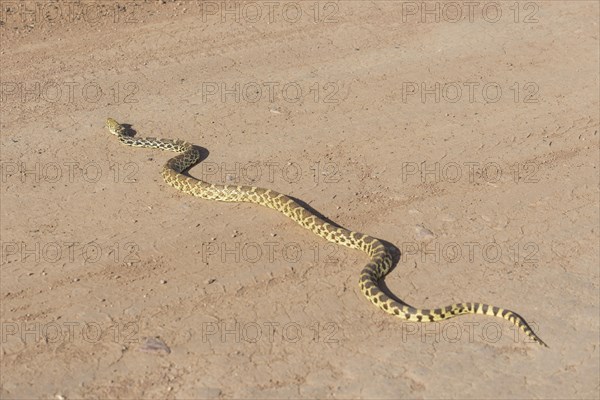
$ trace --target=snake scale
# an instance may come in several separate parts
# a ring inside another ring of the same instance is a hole
[[[246,202],[255,203],[278,211],[317,235],[336,244],[363,251],[369,256],[370,260],[360,274],[359,285],[362,292],[373,304],[390,314],[409,321],[424,322],[442,321],[463,314],[482,314],[504,318],[522,330],[530,338],[541,345],[548,347],[533,331],[524,319],[513,311],[485,304],[473,302],[459,303],[440,308],[430,309],[418,309],[390,298],[379,288],[378,283],[392,268],[392,253],[380,240],[363,234],[332,225],[315,215],[290,197],[273,190],[249,186],[223,185],[207,183],[181,173],[200,161],[200,153],[193,145],[182,140],[174,139],[140,138],[131,136],[126,128],[110,117],[106,122],[107,127],[123,144],[134,147],[155,148],[180,153],[167,161],[162,170],[162,176],[166,183],[185,193],[205,199],[229,202]]]

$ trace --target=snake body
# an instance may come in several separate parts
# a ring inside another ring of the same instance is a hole
[[[548,347],[533,331],[524,319],[516,313],[510,310],[475,302],[465,302],[434,309],[418,309],[390,298],[379,288],[378,283],[392,268],[392,253],[380,240],[364,234],[335,226],[323,220],[289,197],[273,190],[250,186],[222,185],[205,182],[182,174],[182,172],[199,162],[201,154],[193,145],[182,140],[174,139],[140,138],[129,135],[127,129],[112,118],[107,118],[106,127],[124,144],[132,147],[155,148],[180,153],[166,162],[161,173],[166,183],[185,193],[205,199],[229,202],[248,202],[258,204],[278,211],[317,235],[333,243],[362,251],[368,255],[370,260],[360,274],[359,285],[362,292],[367,299],[387,313],[408,321],[425,322],[441,321],[463,314],[481,314],[504,318],[520,328],[530,338],[541,345]]]

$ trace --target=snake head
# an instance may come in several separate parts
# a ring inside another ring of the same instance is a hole
[[[125,128],[115,120],[112,118],[107,118],[106,122],[106,126],[112,134],[117,135],[117,136],[123,134],[125,130]]]

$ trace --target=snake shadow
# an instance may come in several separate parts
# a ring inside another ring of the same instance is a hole
[[[346,229],[346,228],[327,217],[307,203],[300,199],[289,195],[287,196],[321,219],[335,227]],[[378,238],[390,253],[392,257],[392,265],[388,274],[392,272],[397,267],[400,260],[401,254],[400,250],[393,244],[387,241]],[[385,277],[378,282],[379,288],[389,297],[395,301],[402,304],[409,305],[392,293],[385,282]],[[207,159],[210,153],[206,148],[192,144],[193,147],[199,152],[200,156],[198,163],[195,165],[198,165],[206,159]],[[137,134],[136,130],[129,124],[121,124],[126,130],[127,134],[133,137]],[[189,176],[193,176],[186,169],[183,173]]]

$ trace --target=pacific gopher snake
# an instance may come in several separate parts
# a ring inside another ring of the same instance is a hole
[[[386,275],[392,266],[392,254],[380,240],[364,234],[337,227],[323,220],[289,197],[272,190],[249,186],[242,186],[211,184],[182,174],[183,171],[196,164],[200,158],[199,152],[192,144],[176,139],[134,138],[128,134],[127,129],[112,118],[107,118],[106,127],[124,144],[135,147],[156,148],[175,152],[180,154],[168,160],[162,170],[162,176],[168,184],[183,192],[205,199],[229,202],[247,202],[259,204],[278,211],[317,235],[331,242],[351,248],[361,250],[369,256],[370,260],[360,274],[359,283],[362,293],[374,304],[388,313],[409,321],[428,322],[444,320],[462,314],[483,314],[504,318],[523,330],[531,339],[542,345],[547,346],[532,330],[524,319],[512,311],[485,304],[470,302],[453,304],[445,307],[433,309],[418,309],[392,299],[382,292],[378,286],[378,281]]]

